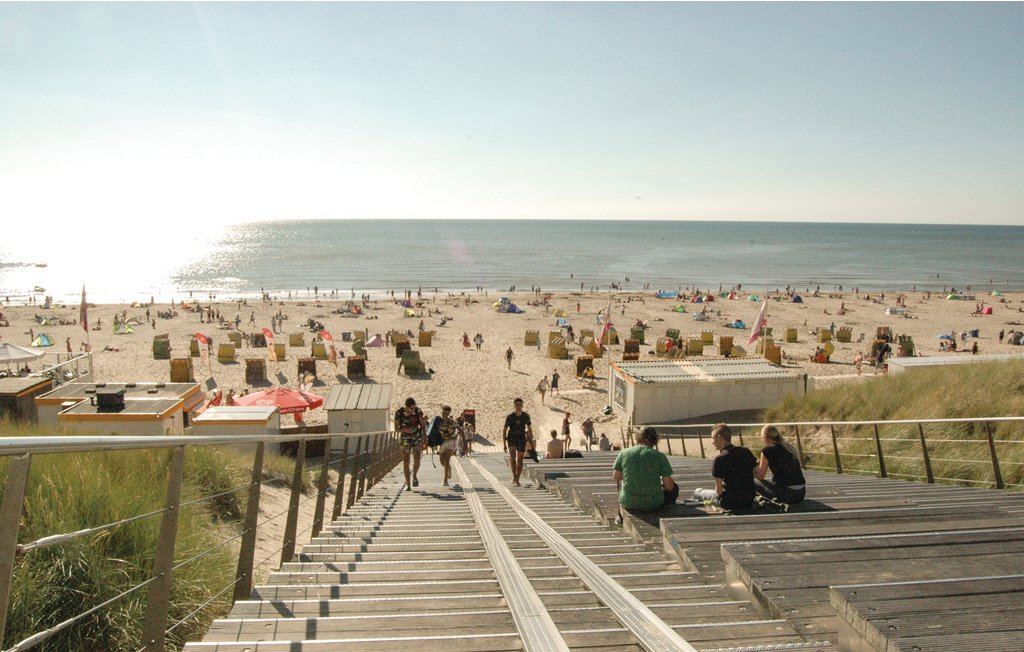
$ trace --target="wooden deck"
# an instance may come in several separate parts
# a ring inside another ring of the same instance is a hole
[[[808,501],[788,513],[725,515],[695,505],[677,505],[653,514],[626,516],[624,526],[636,540],[660,539],[669,554],[710,583],[725,583],[734,598],[748,599],[769,617],[787,621],[805,640],[829,640],[843,649],[894,652],[898,650],[1024,650],[1024,621],[1020,599],[1024,586],[1024,495],[999,491],[914,483],[898,480],[810,472],[808,478]],[[618,501],[610,470],[613,454],[588,454],[584,460],[548,462],[531,467],[529,471],[555,495],[607,523],[618,513]],[[711,486],[710,460],[671,457],[674,474],[684,498],[697,486]]]

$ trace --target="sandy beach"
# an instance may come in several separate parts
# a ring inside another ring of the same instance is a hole
[[[152,359],[153,335],[169,333],[173,357],[186,357],[191,335],[200,331],[213,339],[212,375],[220,389],[240,393],[246,388],[244,357],[267,357],[267,349],[242,347],[236,364],[216,361],[216,344],[226,341],[237,314],[243,331],[253,333],[271,325],[271,317],[279,312],[287,316],[275,341],[287,343],[289,333],[304,333],[305,347],[289,347],[284,362],[267,362],[268,381],[275,386],[298,386],[297,359],[309,355],[313,336],[305,322],[311,317],[325,326],[345,356],[352,355],[352,343],[343,341],[343,332],[364,329],[372,336],[394,330],[417,334],[421,320],[425,329],[435,331],[432,347],[415,347],[432,374],[414,377],[399,373],[393,347],[369,348],[365,382],[393,384],[395,401],[412,395],[429,415],[439,412],[441,404],[451,404],[457,414],[464,408],[476,409],[478,433],[494,441],[515,397],[523,397],[542,442],[550,429],[560,427],[565,411],[572,413],[574,441],[579,439],[579,424],[588,416],[597,421],[597,430],[617,441],[624,423],[620,417],[601,414],[608,401],[606,389],[608,362],[622,359],[622,346],[611,347],[595,364],[597,388],[586,388],[574,375],[574,357],[582,353],[578,345],[569,345],[570,360],[549,360],[545,348],[523,345],[526,330],[537,330],[545,344],[548,330],[556,330],[554,311],[562,308],[577,333],[585,327],[600,332],[597,315],[609,306],[607,292],[557,293],[549,298],[550,307],[538,303],[542,296],[529,292],[449,295],[412,292],[415,317],[391,298],[369,301],[360,316],[344,316],[335,312],[346,301],[325,299],[315,306],[312,295],[288,301],[240,303],[224,300],[199,303],[216,311],[226,324],[200,322],[201,314],[175,306],[177,316],[163,319],[156,313],[171,310],[169,302],[152,306],[98,305],[89,307],[90,332],[97,382],[169,381],[169,361]],[[886,314],[885,308],[897,306],[897,294],[824,293],[820,296],[800,292],[803,304],[773,295],[768,301],[768,321],[778,341],[786,327],[798,328],[799,343],[782,345],[784,366],[799,368],[817,379],[817,386],[859,380],[853,363],[857,351],[867,356],[876,326],[890,326],[894,334],[913,336],[919,356],[941,355],[937,334],[963,332],[978,329],[979,337],[966,339],[967,351],[976,341],[980,354],[1021,352],[1021,348],[998,340],[999,330],[1022,330],[1024,294],[1007,292],[1002,297],[979,293],[975,300],[949,300],[937,294],[911,293],[904,295],[906,316]],[[612,319],[621,337],[638,321],[647,323],[646,344],[641,347],[641,359],[651,359],[655,340],[672,327],[687,336],[709,329],[745,345],[763,303],[748,300],[747,292],[701,305],[684,300],[655,298],[653,290],[642,293],[616,293],[612,299]],[[78,325],[39,325],[35,315],[67,320],[78,318],[79,305],[45,308],[33,304],[1,306],[10,327],[0,328],[0,341],[28,346],[35,334],[48,333],[55,343],[44,360],[51,362],[69,346],[77,353],[87,336]],[[812,330],[850,326],[854,342],[838,344],[828,365],[809,361],[818,343]],[[313,392],[326,397],[334,384],[347,383],[344,359],[338,368],[319,360]],[[535,388],[543,376],[557,370],[561,377],[560,394],[548,394],[544,404]],[[143,321],[132,334],[115,334],[112,327],[116,313]],[[504,295],[526,310],[521,314],[500,313],[492,304]],[[483,336],[482,346],[463,347],[462,334]],[[325,423],[326,414],[320,409],[307,414],[308,424]],[[195,378],[202,383],[210,373],[196,358]],[[746,330],[729,329],[723,325],[737,319],[746,323]],[[866,361],[860,381],[874,376]],[[974,314],[982,301],[992,314]],[[514,355],[510,368],[506,363],[505,353],[510,346]],[[707,321],[692,319],[703,307]],[[682,303],[688,313],[672,311]],[[256,326],[248,324],[253,313]]]

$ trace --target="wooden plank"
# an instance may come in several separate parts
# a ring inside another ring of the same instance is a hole
[[[933,582],[902,582],[890,584],[848,585],[834,587],[829,593],[830,602],[839,616],[839,640],[846,648],[871,649],[883,651],[908,649],[951,650],[999,650],[1020,649],[1020,641],[1024,639],[1024,607],[1020,599],[1024,593],[1024,575],[954,578]]]

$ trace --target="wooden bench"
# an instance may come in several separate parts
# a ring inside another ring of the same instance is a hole
[[[1024,528],[1016,525],[1020,519],[997,514],[985,514],[982,520],[963,521],[963,514],[951,514],[945,521],[932,513],[912,531],[911,523],[903,523],[901,533],[888,533],[885,523],[866,527],[857,534],[839,537],[816,538],[724,544],[719,552],[726,564],[726,581],[732,586],[745,589],[749,597],[771,615],[787,619],[801,635],[838,641],[839,624],[830,602],[828,586],[887,581],[929,581],[969,575],[981,576],[991,573],[1013,573],[1019,571],[1021,555],[1024,551]]]
[[[964,650],[1003,650],[1020,649],[1024,636],[1024,574],[943,579],[939,580],[833,586],[829,591],[830,603],[838,615],[838,636],[841,649],[873,650],[888,652],[899,650],[931,650],[957,652]]]

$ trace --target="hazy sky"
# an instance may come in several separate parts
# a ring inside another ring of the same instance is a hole
[[[79,220],[172,219],[187,223],[290,218],[576,218],[853,221],[1024,224],[1024,3],[573,3],[405,3],[112,4],[0,3],[0,215],[24,224],[40,219],[62,226]]]

